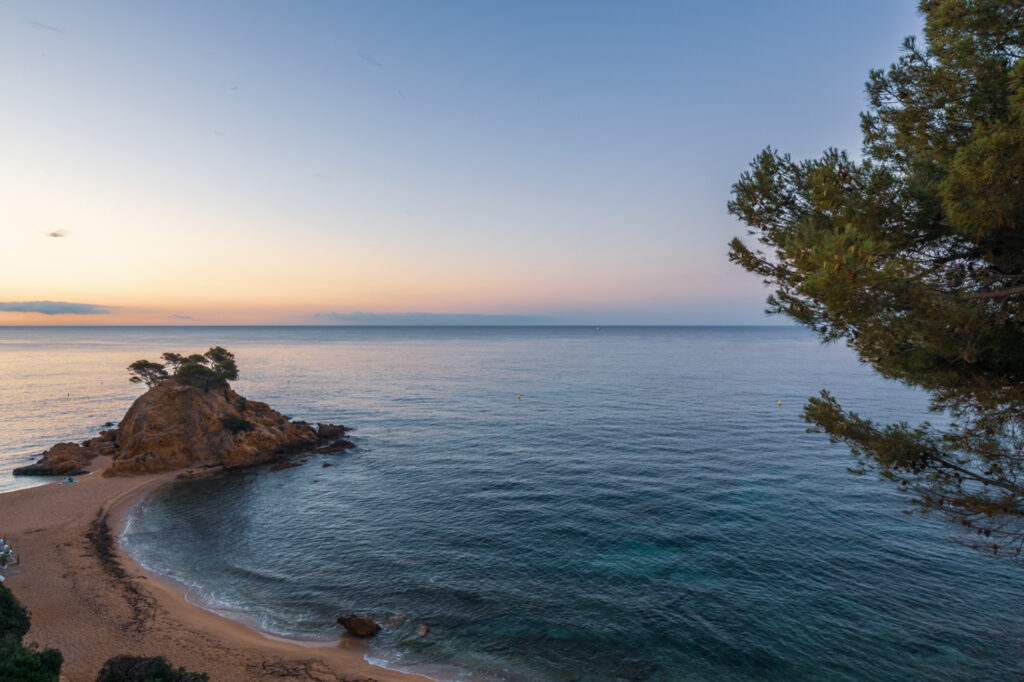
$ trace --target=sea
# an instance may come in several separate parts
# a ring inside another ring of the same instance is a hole
[[[120,542],[139,563],[186,586],[191,601],[281,638],[329,642],[341,636],[338,615],[355,612],[392,624],[368,643],[368,661],[440,680],[662,681],[677,680],[1002,680],[1024,678],[1024,574],[1020,565],[967,549],[955,528],[937,518],[908,513],[912,500],[872,474],[855,475],[849,450],[808,429],[800,414],[808,397],[828,388],[846,408],[876,420],[943,423],[944,415],[929,413],[927,394],[880,378],[843,345],[823,345],[801,327],[230,327],[0,328],[0,491],[44,483],[10,474],[55,442],[85,439],[120,418],[143,389],[128,382],[127,364],[165,352],[194,353],[219,344],[235,353],[241,373],[235,389],[296,419],[347,425],[358,448],[345,454],[312,454],[305,465],[275,472],[262,468],[177,483],[134,507]]]

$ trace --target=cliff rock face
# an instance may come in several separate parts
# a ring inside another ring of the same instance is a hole
[[[315,447],[322,441],[310,425],[293,422],[264,403],[246,400],[229,388],[204,389],[169,380],[162,382],[137,399],[120,423],[117,435],[117,449],[113,454],[113,463],[103,475],[150,473],[193,467],[221,465],[227,469],[252,466],[274,461],[286,454]]]

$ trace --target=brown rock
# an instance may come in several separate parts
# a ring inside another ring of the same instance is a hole
[[[138,398],[121,421],[116,438],[119,448],[113,455],[113,463],[104,475],[117,475],[166,471],[191,467],[222,466],[227,469],[256,466],[273,462],[283,454],[309,449],[318,443],[317,433],[309,426],[293,423],[263,402],[243,401],[231,388],[203,389],[169,380],[160,383]],[[238,404],[245,404],[245,410],[239,413]]]
[[[85,473],[85,469],[89,462],[99,454],[96,449],[88,446],[84,447],[76,443],[66,442],[57,444],[44,453],[39,461],[34,464],[14,469],[13,475],[40,475],[44,476],[75,475]]]
[[[300,466],[305,463],[305,459],[301,461],[293,461],[283,462],[272,466],[267,470],[271,472],[287,469]]]
[[[98,449],[102,447],[106,449],[116,449],[116,444],[118,433],[117,429],[102,430],[99,435],[83,443],[83,446],[87,444]],[[101,454],[110,454],[110,452],[101,452]]]
[[[115,443],[107,441],[99,444],[96,447],[97,452],[101,455],[111,455],[117,450],[117,446]]]
[[[367,637],[372,636],[381,630],[381,626],[370,618],[362,617],[352,614],[348,614],[337,619],[338,623],[342,625],[349,633],[358,637]]]
[[[419,624],[416,630],[418,637],[425,637],[428,633],[430,629],[426,624]]]
[[[317,423],[317,431],[318,435],[321,440],[334,440],[342,437],[348,429],[344,426],[331,424]]]
[[[355,448],[356,446],[353,442],[343,439],[339,439],[324,447],[319,451],[325,453],[331,453],[338,452]]]

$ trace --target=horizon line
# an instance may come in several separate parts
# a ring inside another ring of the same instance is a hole
[[[250,328],[274,328],[278,327],[301,328],[493,328],[506,327],[510,328],[591,327],[603,328],[654,327],[801,327],[805,325],[790,322],[773,324],[735,323],[637,323],[633,324],[611,323],[586,323],[514,324],[510,323],[476,324],[399,324],[389,323],[367,324],[285,324],[130,324],[28,324],[10,325],[0,324],[0,329],[28,328],[39,329],[66,328],[113,328],[136,327],[165,328],[220,328],[227,327]]]

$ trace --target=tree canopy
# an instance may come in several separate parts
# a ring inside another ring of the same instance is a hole
[[[871,71],[866,87],[870,107],[862,116],[862,159],[831,148],[818,159],[798,162],[770,147],[761,153],[734,186],[729,211],[747,225],[755,246],[734,238],[729,259],[761,277],[773,289],[768,312],[785,314],[815,330],[824,341],[843,340],[884,376],[930,391],[932,409],[948,418],[949,426],[878,424],[846,410],[825,390],[805,407],[804,417],[818,430],[848,445],[860,463],[859,471],[871,470],[911,492],[920,511],[940,513],[968,530],[968,544],[991,553],[1018,556],[1024,543],[1024,136],[1024,3],[1001,0],[923,0],[924,42],[907,37],[899,60],[886,70]]]
[[[133,383],[144,383],[150,387],[155,386],[169,376],[163,364],[151,362],[142,358],[132,363],[128,368],[132,375],[129,380]]]
[[[120,655],[111,658],[105,662],[97,677],[95,682],[207,682],[210,677],[205,673],[198,673],[190,672],[181,667],[176,668],[163,657],[140,657],[124,655]]]
[[[208,390],[214,388],[227,386],[227,382],[238,378],[238,368],[233,354],[222,347],[218,346],[210,349],[203,354],[193,354],[186,356],[171,352],[162,353],[163,363],[156,363],[143,359],[134,362],[127,368],[132,374],[130,381],[134,383],[144,383],[151,388],[168,379]],[[171,372],[166,371],[169,366]]]
[[[30,628],[30,621],[28,612],[5,586],[0,585],[0,682],[57,682],[63,662],[62,654],[56,649],[41,650],[34,644],[25,645],[22,640]]]

